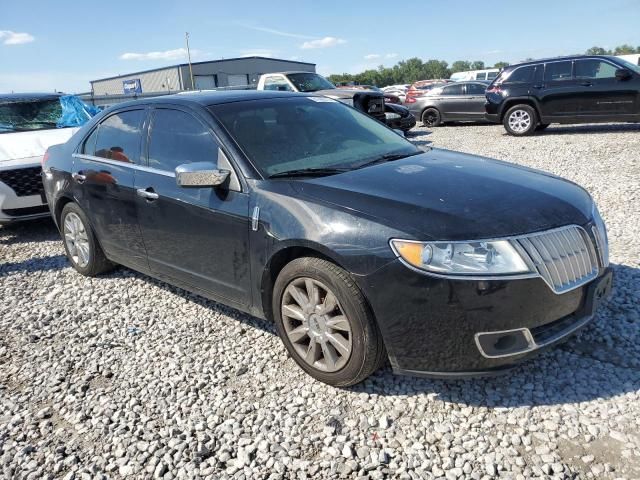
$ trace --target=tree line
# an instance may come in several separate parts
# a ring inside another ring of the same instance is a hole
[[[478,60],[474,61],[458,60],[449,65],[446,61],[434,59],[424,61],[417,57],[413,57],[399,62],[391,67],[380,66],[376,69],[370,69],[357,74],[350,74],[346,73],[329,75],[328,79],[333,83],[348,82],[365,85],[373,85],[381,87],[396,84],[409,84],[419,80],[434,79],[445,79],[450,77],[453,73],[471,70],[480,70],[488,68],[504,68],[510,63],[502,61],[487,66],[483,61]],[[587,50],[585,54],[596,55],[616,55],[640,53],[640,46],[634,47],[625,44],[610,50],[595,46]],[[534,60],[528,57],[525,61]]]

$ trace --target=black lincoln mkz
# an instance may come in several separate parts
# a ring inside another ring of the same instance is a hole
[[[388,358],[395,372],[447,376],[496,373],[559,341],[586,324],[611,287],[605,227],[589,194],[579,186],[551,175],[484,158],[442,150],[421,151],[387,127],[352,108],[328,98],[278,92],[233,92],[169,96],[119,105],[94,118],[67,143],[49,149],[43,173],[47,198],[72,265],[83,275],[96,275],[119,263],[254,315],[274,320],[280,337],[296,362],[314,378],[340,387],[362,381]]]

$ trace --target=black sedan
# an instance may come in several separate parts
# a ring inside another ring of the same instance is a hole
[[[326,97],[278,92],[231,91],[162,97],[118,105],[100,114],[63,145],[50,147],[43,174],[46,196],[72,266],[79,272],[92,277],[120,264],[273,322],[290,355],[310,375],[333,386],[357,384],[375,371],[388,357],[395,372],[453,377],[500,372],[563,339],[588,323],[611,286],[605,227],[589,194],[577,185],[553,176],[489,159],[435,149],[425,153],[382,124],[352,108]]]
[[[416,119],[428,127],[436,127],[446,122],[455,121],[485,121],[485,91],[490,82],[474,81],[452,83],[436,87],[426,91],[422,95],[409,97],[405,100],[405,104]]]

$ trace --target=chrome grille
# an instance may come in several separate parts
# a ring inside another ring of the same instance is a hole
[[[576,226],[570,226],[554,230],[529,235],[514,240],[526,253],[540,275],[552,289],[555,293],[562,293],[578,287],[598,276],[598,263],[593,243],[583,228]]]

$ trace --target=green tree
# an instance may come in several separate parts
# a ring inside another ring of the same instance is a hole
[[[494,68],[498,69],[502,69],[510,65],[509,64],[509,63],[504,61],[500,61],[495,63]]]
[[[448,62],[434,59],[431,59],[424,63],[423,74],[423,79],[445,79],[450,77],[451,72],[448,68]]]
[[[483,61],[478,61],[478,60],[471,63],[471,70],[481,70],[485,69],[485,65]]]
[[[585,52],[588,55],[607,55],[611,53],[611,52],[601,47],[595,46],[590,48]]]
[[[471,65],[469,61],[459,60],[452,63],[451,68],[451,72],[453,73],[466,71],[471,70]]]
[[[636,49],[632,46],[627,44],[623,44],[623,45],[618,46],[614,49],[613,54],[615,55],[632,54],[636,53]]]

